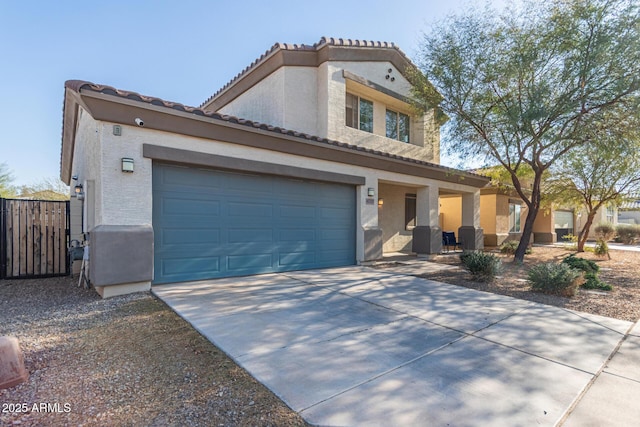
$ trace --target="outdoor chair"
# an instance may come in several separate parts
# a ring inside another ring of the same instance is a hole
[[[452,246],[455,252],[457,247],[458,248],[462,251],[462,242],[457,241],[454,232],[442,232],[443,246],[443,250],[446,246],[446,251],[449,252]]]

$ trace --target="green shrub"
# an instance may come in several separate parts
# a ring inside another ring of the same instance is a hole
[[[638,225],[628,224],[618,224],[616,227],[616,232],[617,236],[620,241],[625,244],[633,244],[634,240],[640,236],[640,228]]]
[[[575,256],[575,254],[571,254],[561,262],[568,265],[572,268],[582,271],[586,273],[599,273],[599,266],[593,261],[578,257]]]
[[[603,282],[599,279],[595,273],[585,273],[584,277],[586,282],[580,286],[585,289],[594,289],[606,291],[610,291],[614,288],[612,286]]]
[[[500,247],[500,252],[504,254],[515,254],[517,248],[519,244],[519,242],[515,240],[510,240],[502,243]]]
[[[611,240],[615,236],[616,232],[615,226],[611,223],[607,222],[603,222],[598,224],[594,229],[597,238],[607,241]]]
[[[567,263],[543,263],[531,267],[528,272],[528,280],[534,290],[547,293],[570,297],[575,295],[579,286],[584,280],[582,277],[582,272],[572,268]]]
[[[594,253],[595,255],[604,257],[609,255],[609,249],[608,245],[604,239],[598,239],[594,248]]]
[[[495,255],[482,252],[466,252],[459,256],[465,269],[470,272],[474,279],[481,281],[490,282],[500,273],[502,266],[501,260]]]
[[[503,242],[499,249],[501,253],[506,254],[511,254],[511,255],[515,254],[515,253],[520,242],[516,240],[511,240]],[[531,246],[530,246],[526,248],[525,253],[527,254],[531,254],[532,250]]]
[[[562,237],[563,240],[567,241],[567,243],[571,243],[572,244],[567,247],[569,250],[577,250],[578,246],[577,244],[578,240],[578,236],[577,236],[570,233],[563,236]]]
[[[585,281],[581,286],[582,288],[589,289],[595,289],[609,291],[613,289],[612,286],[601,281],[598,276],[599,266],[593,261],[577,257],[572,253],[561,262],[570,266],[572,268],[584,272],[584,277]]]

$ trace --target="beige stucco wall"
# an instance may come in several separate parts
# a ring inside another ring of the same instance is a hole
[[[357,145],[406,157],[439,163],[440,158],[439,149],[440,139],[439,128],[435,123],[433,111],[429,111],[423,116],[414,116],[410,105],[375,90],[364,88],[364,94],[353,88],[354,84],[343,77],[343,69],[404,96],[410,96],[410,83],[388,62],[327,62],[317,67],[282,67],[275,71],[227,105],[220,109],[221,113]],[[345,126],[345,99],[348,85],[350,91],[371,100],[374,104],[374,133],[369,133]],[[385,137],[385,106],[412,116],[409,144]],[[385,78],[391,67],[395,82]]]
[[[102,215],[103,211],[101,207],[103,200],[101,191],[102,187],[102,139],[103,127],[101,122],[96,121],[80,107],[78,115],[78,121],[76,139],[84,142],[74,145],[74,161],[72,169],[72,176],[77,176],[79,180],[71,182],[71,188],[80,183],[84,187],[85,199],[83,203],[84,215],[85,220],[84,227],[85,232],[102,221]],[[87,212],[88,205],[95,206],[91,213]]]
[[[379,184],[379,197],[385,202],[378,208],[379,218],[379,222],[383,237],[383,252],[411,252],[412,234],[412,229],[406,230],[405,217],[405,198],[406,194],[416,194],[416,188],[403,186],[384,184]]]
[[[462,196],[441,196],[439,199],[442,229],[444,231],[453,231],[458,239],[458,230],[462,223]]]
[[[314,135],[319,135],[317,123],[318,86],[316,69],[309,67],[282,67],[275,71],[230,103],[219,110],[220,113]]]
[[[496,194],[481,194],[480,201],[480,223],[484,233],[487,234],[494,234],[497,232],[496,225]]]
[[[590,239],[596,239],[595,228],[598,224],[603,223],[610,222],[615,225],[619,224],[618,217],[618,211],[617,207],[613,207],[613,221],[607,221],[607,217],[606,208],[602,208],[596,211],[596,214],[592,223],[588,237]],[[584,208],[577,211],[574,220],[574,225],[575,229],[574,234],[576,235],[580,233],[586,222],[587,218],[587,212]]]
[[[410,158],[439,163],[439,129],[435,126],[432,111],[423,117],[416,117],[412,112],[411,106],[387,95],[351,82],[343,77],[343,70],[346,70],[394,92],[407,97],[411,95],[409,82],[388,62],[331,62],[320,68],[319,73],[327,73],[328,94],[327,113],[320,113],[321,117],[327,117],[328,122],[320,126],[327,129],[325,137],[362,146],[375,150],[383,151]],[[345,126],[345,103],[347,91],[368,99],[374,103],[374,125],[373,134]],[[386,106],[394,110],[409,114],[411,118],[410,143],[405,143],[385,137],[385,120]],[[389,69],[393,70],[391,74],[396,80],[385,79]],[[320,110],[325,105],[319,105]],[[324,77],[318,80],[325,81]]]

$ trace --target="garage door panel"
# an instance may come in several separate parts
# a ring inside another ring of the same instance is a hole
[[[192,169],[170,165],[153,164],[153,224],[155,232],[155,283],[162,283],[312,268],[355,264],[355,188],[349,185],[329,184],[288,179],[280,177],[240,174],[220,171]]]
[[[228,230],[228,243],[273,243],[273,230],[269,228],[260,229],[256,228],[234,228]]]
[[[289,228],[287,229],[280,229],[278,236],[278,241],[283,242],[293,242],[308,241],[312,241],[316,240],[316,229]]]
[[[162,185],[167,191],[176,190],[185,191],[193,193],[198,193],[202,188],[219,189],[225,184],[222,176],[210,174],[208,170],[198,169],[178,166],[174,166],[170,169],[165,169],[156,182]]]
[[[273,264],[272,253],[249,253],[248,254],[238,255],[231,255],[227,257],[228,263],[227,262],[228,271],[241,273],[253,271],[262,272],[266,272],[271,271]]]
[[[280,218],[305,218],[309,220],[314,220],[316,217],[316,207],[312,205],[307,205],[307,206],[287,204],[281,204],[279,207]]]
[[[161,240],[162,246],[173,245],[206,245],[208,246],[220,244],[220,229],[190,228],[185,228],[177,227],[175,228],[163,228],[161,231]]]
[[[315,251],[305,251],[301,252],[281,252],[279,255],[279,266],[284,267],[294,266],[298,268],[301,266],[314,266],[317,262],[317,257]]]
[[[162,211],[163,215],[168,215],[177,214],[181,216],[185,215],[188,212],[192,212],[192,215],[217,216],[220,214],[220,201],[190,199],[186,198],[168,198],[163,200],[162,207]]]
[[[220,257],[183,257],[177,258],[166,259],[161,262],[160,267],[163,277],[172,278],[172,277],[181,278],[186,274],[190,275],[193,279],[200,278],[205,278],[212,274],[216,274],[220,272]]]
[[[272,204],[261,203],[241,202],[231,202],[227,204],[228,214],[233,216],[240,217],[256,217],[271,218],[273,215],[273,208]]]

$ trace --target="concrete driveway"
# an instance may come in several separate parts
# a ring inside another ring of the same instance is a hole
[[[410,426],[423,425],[446,426],[508,426],[555,425],[563,420],[598,375],[631,327],[631,323],[529,302],[427,280],[390,271],[355,266],[348,267],[155,286],[152,291],[192,325],[312,424],[332,426]]]

